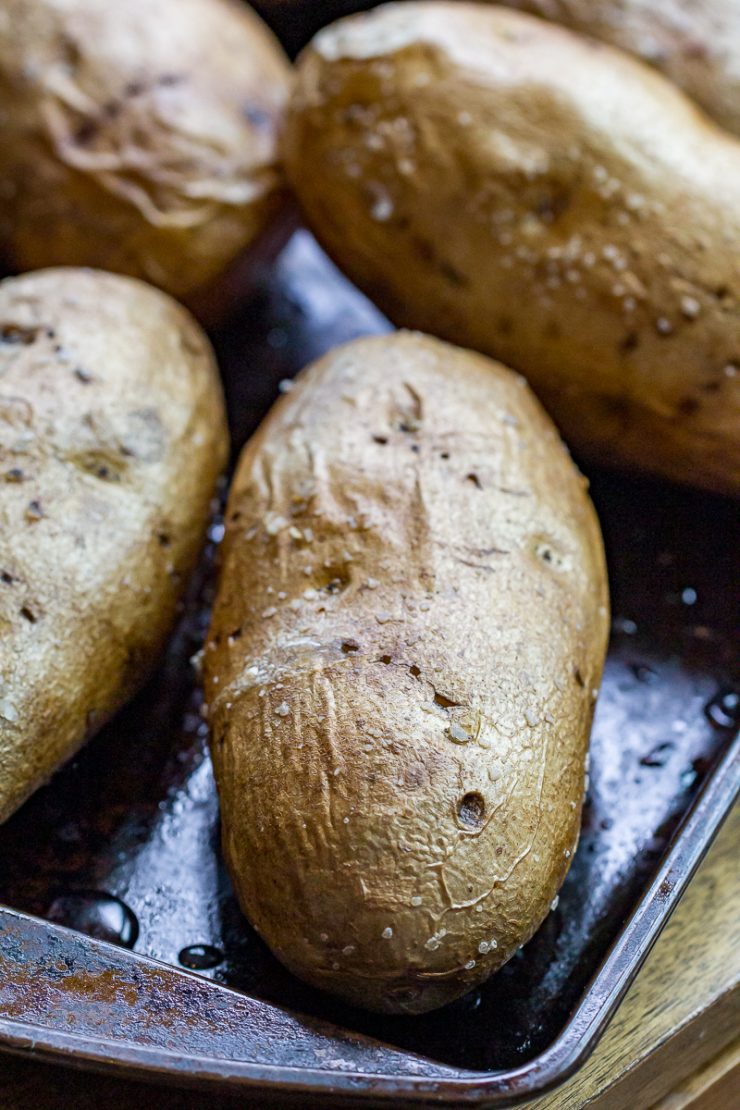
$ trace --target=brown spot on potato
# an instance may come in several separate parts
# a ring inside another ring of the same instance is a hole
[[[619,345],[619,350],[624,354],[628,354],[636,350],[639,344],[639,335],[634,331],[630,331],[624,336]]]
[[[678,415],[685,417],[693,416],[698,411],[700,407],[698,399],[693,397],[684,397],[678,402],[676,410]]]
[[[485,800],[478,791],[467,792],[458,803],[457,814],[459,823],[469,829],[478,829],[483,825],[485,817]]]
[[[534,209],[537,216],[546,224],[552,224],[567,211],[571,204],[572,198],[568,190],[563,189],[542,195],[537,201]]]
[[[120,467],[120,461],[110,452],[104,449],[100,450],[92,450],[71,454],[67,457],[69,462],[102,481],[109,482],[120,482],[122,475]]]
[[[451,284],[457,287],[463,287],[471,285],[469,279],[459,270],[450,263],[444,261],[439,263],[439,270],[443,277]]]
[[[446,709],[459,707],[462,703],[454,700],[437,691],[435,691],[433,700],[436,705]]]
[[[93,118],[86,118],[80,123],[74,132],[72,137],[75,144],[81,146],[85,146],[90,144],[98,134],[100,129],[100,124],[98,120]]]
[[[59,45],[62,65],[67,69],[70,74],[74,74],[82,59],[82,51],[77,42],[68,36],[63,34],[59,39]]]
[[[554,570],[559,571],[564,571],[568,569],[569,561],[567,557],[562,553],[552,541],[546,538],[539,537],[535,539],[534,550],[535,556],[544,564]]]
[[[42,329],[38,327],[25,327],[15,324],[5,324],[0,326],[0,343],[12,345],[30,345],[37,339]]]
[[[312,583],[315,588],[330,595],[337,595],[347,588],[351,582],[351,576],[348,565],[341,563],[321,567],[313,576]]]

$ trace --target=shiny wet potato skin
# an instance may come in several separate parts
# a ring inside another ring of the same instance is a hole
[[[321,31],[302,58],[283,145],[288,171],[312,227],[338,263],[397,323],[421,328],[497,357],[525,374],[570,443],[581,455],[621,467],[640,468],[727,494],[740,492],[740,143],[711,124],[676,88],[628,55],[529,16],[494,6],[462,3],[393,4]]]
[[[305,981],[372,1010],[417,1013],[441,1006],[485,979],[527,941],[542,921],[567,872],[578,839],[588,735],[608,637],[607,586],[599,527],[582,480],[552,425],[520,377],[485,358],[419,335],[400,333],[341,347],[301,375],[294,389],[278,403],[242,454],[229,498],[219,586],[204,662],[212,750],[221,803],[224,851],[243,910],[279,959]]]
[[[143,278],[181,298],[197,299],[250,246],[279,212],[284,198],[276,151],[277,127],[289,89],[289,64],[276,40],[247,5],[227,0],[134,0],[7,0],[0,10],[0,114],[3,136],[0,146],[0,252],[6,265],[18,271],[53,265],[90,265]]]
[[[8,815],[119,708],[149,675],[175,619],[176,608],[201,546],[216,479],[226,459],[227,439],[221,393],[214,360],[205,337],[189,315],[169,297],[135,280],[91,271],[60,269],[38,272],[0,283],[0,821]]]

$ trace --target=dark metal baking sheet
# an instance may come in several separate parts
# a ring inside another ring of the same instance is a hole
[[[209,568],[220,531],[216,520],[198,588],[162,669],[144,693],[0,831],[0,901],[20,913],[0,913],[0,1047],[170,1081],[256,1088],[285,1102],[289,1096],[347,1100],[495,1105],[522,1098],[562,1080],[589,1053],[721,822],[738,788],[736,643],[738,516],[736,504],[663,484],[588,471],[606,537],[614,612],[613,634],[592,741],[591,779],[580,846],[558,904],[531,943],[485,986],[434,1015],[392,1018],[355,1011],[298,983],[279,965],[241,917],[219,857],[217,802],[190,658],[200,645],[213,581]],[[317,354],[353,336],[388,328],[382,317],[340,277],[306,232],[300,231],[253,296],[213,335],[223,367],[235,445],[239,447],[277,395],[280,383]],[[58,928],[66,922],[171,966],[141,965],[127,952]],[[198,975],[170,969],[201,966]],[[41,924],[26,913],[58,923]]]

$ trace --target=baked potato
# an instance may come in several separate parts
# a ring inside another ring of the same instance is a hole
[[[219,379],[208,343],[186,311],[165,295],[131,278],[77,269],[51,269],[0,282],[0,821],[4,819],[118,709],[148,676],[173,624],[179,599],[200,548],[216,480],[226,458],[227,437]]]
[[[641,468],[728,494],[740,492],[740,143],[711,124],[670,82],[626,54],[530,16],[497,6],[460,3],[392,4],[340,22],[319,33],[300,61],[297,86],[288,114],[284,146],[287,169],[313,230],[341,267],[396,323],[420,328],[496,357],[525,374],[573,447],[583,456],[624,467]]]
[[[521,377],[483,357],[420,335],[400,333],[352,342],[312,366],[273,410],[242,454],[228,501],[220,581],[203,659],[214,766],[221,802],[224,852],[243,910],[278,958],[305,981],[375,1011],[418,1013],[442,1005],[467,991],[506,961],[537,930],[566,875],[578,838],[589,730],[606,648],[608,624],[606,575],[598,524],[582,479],[552,425]]]
[[[88,265],[140,277],[196,304],[247,248],[259,249],[258,241],[282,208],[283,190],[276,152],[276,130],[289,91],[290,67],[277,41],[254,13],[235,0],[125,0],[6,0],[0,11],[0,112],[4,135],[0,150],[0,251],[7,269],[21,270],[60,265]]]

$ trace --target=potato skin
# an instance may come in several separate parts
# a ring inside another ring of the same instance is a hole
[[[497,357],[525,374],[573,447],[589,457],[617,466],[642,468],[725,493],[740,491],[739,383],[740,379],[740,144],[710,124],[677,89],[631,57],[543,21],[507,9],[469,3],[392,4],[325,29],[303,55],[283,145],[289,174],[315,232],[340,265],[399,324],[418,327]]]
[[[143,278],[181,298],[197,299],[256,239],[282,207],[282,180],[276,157],[276,130],[289,89],[290,67],[276,40],[253,12],[234,0],[151,0],[7,0],[0,15],[0,110],[3,120],[0,171],[3,211],[0,220],[0,251],[9,267],[20,270],[57,265],[90,265]]]
[[[177,604],[201,546],[215,483],[226,457],[227,438],[220,384],[208,342],[188,313],[168,297],[136,280],[92,271],[61,269],[35,272],[0,283],[0,821],[4,819],[123,704],[147,677],[174,622]]]
[[[606,578],[598,524],[581,478],[547,417],[520,377],[487,359],[417,334],[400,334],[352,342],[311,367],[271,413],[242,455],[229,499],[220,582],[204,662],[214,764],[221,800],[224,851],[243,909],[282,963],[308,982],[372,1010],[415,1013],[443,1005],[482,981],[534,933],[564,878],[577,843],[589,729],[606,646],[608,622]]]
[[[557,22],[578,32],[592,36],[636,55],[662,72],[694,99],[719,125],[740,136],[740,3],[736,0],[703,0],[694,3],[683,0],[586,0],[501,0],[505,5]]]
[[[740,3],[736,0],[589,0],[487,0],[494,3],[538,16],[615,46],[636,56],[663,73],[695,100],[719,125],[740,136]],[[307,41],[309,27],[314,34],[321,26],[342,16],[376,6],[368,0],[328,0],[319,7],[305,4],[305,0],[256,0],[255,6],[281,34],[292,40]]]

